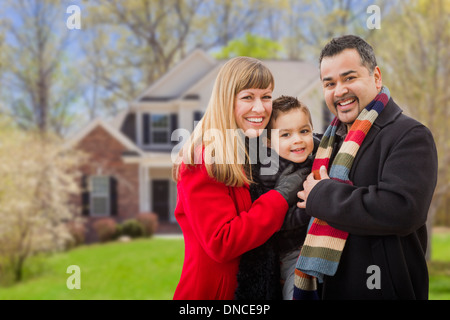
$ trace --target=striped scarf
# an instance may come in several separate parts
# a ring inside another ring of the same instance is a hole
[[[339,261],[349,233],[335,229],[322,220],[312,217],[308,229],[308,233],[296,265],[293,300],[315,300],[319,299],[317,291],[317,279],[322,283],[324,275],[333,276],[338,268]],[[349,179],[349,173],[357,153],[363,141],[375,120],[385,107],[390,97],[390,91],[384,86],[381,91],[375,98],[359,115],[351,127],[329,170],[329,178],[352,185],[354,185]],[[321,166],[325,166],[328,171],[337,129],[341,123],[336,116],[325,132],[318,149],[312,169],[315,179],[320,179],[319,170]]]

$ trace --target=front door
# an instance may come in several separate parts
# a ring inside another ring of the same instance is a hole
[[[153,206],[152,211],[159,215],[159,221],[169,221],[169,186],[170,180],[152,180],[152,186],[151,188],[152,192]]]

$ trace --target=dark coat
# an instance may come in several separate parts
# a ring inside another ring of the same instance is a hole
[[[307,232],[307,228],[310,218],[303,209],[298,208],[295,203],[287,212],[281,229],[277,232],[266,242],[262,245],[254,249],[247,252],[242,255],[237,276],[238,286],[235,293],[235,300],[278,300],[282,299],[282,287],[280,281],[280,255],[299,248],[303,243]],[[294,163],[279,157],[277,173],[272,175],[260,175],[261,167],[265,166],[259,162],[252,166],[252,170],[255,174],[253,178],[255,182],[250,185],[250,193],[252,201],[256,201],[260,196],[274,188],[280,173],[289,166],[293,164],[295,169],[302,172],[302,181],[299,181],[299,188],[302,188],[302,183],[311,171],[312,163],[320,141],[318,137],[314,136],[314,147],[313,152],[304,163]]]
[[[350,233],[342,254],[338,270],[334,276],[325,277],[322,289],[322,299],[428,299],[428,274],[425,256],[427,245],[426,219],[437,179],[437,152],[431,132],[420,123],[406,116],[391,98],[384,110],[377,119],[363,142],[354,162],[349,176],[353,186],[332,180],[323,180],[314,187],[308,197],[306,210],[309,215],[325,220],[333,227]],[[368,289],[367,281],[372,283],[377,275],[369,266],[379,266],[380,289]]]

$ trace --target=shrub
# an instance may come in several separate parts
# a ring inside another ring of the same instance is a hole
[[[40,253],[50,253],[64,249],[66,241],[71,238],[64,222],[70,220],[76,215],[73,206],[68,204],[75,194],[79,194],[80,190],[78,182],[79,172],[79,167],[83,165],[86,159],[76,148],[68,148],[62,139],[50,133],[37,134],[32,130],[22,130],[16,126],[6,117],[0,116],[0,252],[1,276],[11,271],[15,282],[22,280],[23,273],[27,262],[30,257]]]
[[[69,249],[80,245],[85,243],[86,226],[83,222],[74,220],[67,223],[66,226],[71,236],[71,238],[69,242],[68,240],[65,247]]]
[[[118,229],[117,224],[115,220],[111,218],[101,218],[93,223],[93,227],[98,237],[101,242],[105,242],[113,240],[118,236]]]
[[[122,235],[126,235],[132,238],[136,238],[144,236],[145,230],[144,231],[144,226],[136,219],[128,219],[123,222],[120,226],[120,234]]]
[[[151,237],[156,231],[158,224],[158,216],[154,213],[149,212],[151,213],[141,213],[137,215],[136,220],[142,224],[144,228],[144,236],[147,237]]]

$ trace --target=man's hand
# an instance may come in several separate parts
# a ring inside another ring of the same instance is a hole
[[[330,179],[327,173],[326,167],[324,166],[323,166],[319,169],[320,179],[315,179],[312,172],[303,183],[304,190],[297,193],[298,197],[304,201],[301,202],[297,202],[297,206],[300,208],[306,208],[307,197],[316,184],[322,180],[326,179]]]

